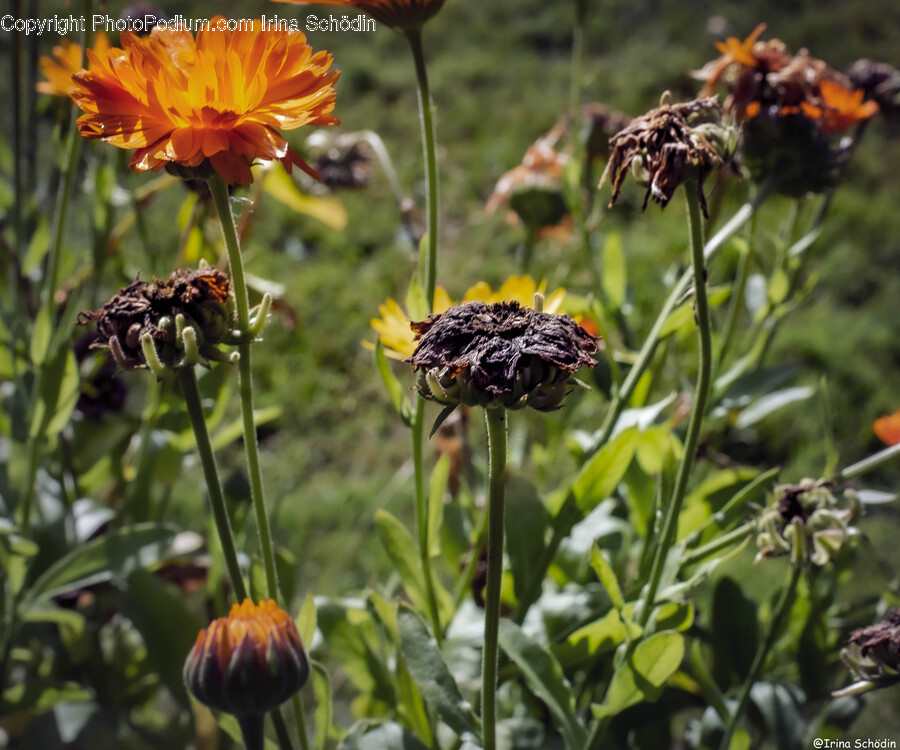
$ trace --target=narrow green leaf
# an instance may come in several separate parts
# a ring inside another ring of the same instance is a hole
[[[565,739],[566,746],[572,748],[581,748],[585,746],[587,736],[584,728],[575,716],[575,700],[570,686],[559,663],[552,653],[530,638],[516,625],[507,619],[500,622],[499,645],[520,670],[529,688],[547,707],[555,724]]]
[[[775,411],[793,403],[810,398],[815,392],[814,388],[806,386],[800,386],[781,390],[766,394],[743,410],[737,420],[735,426],[740,430],[754,425]]]
[[[594,570],[607,592],[614,607],[618,610],[622,610],[625,606],[625,602],[615,573],[605,556],[599,549],[595,543],[592,547],[592,552],[591,563]]]
[[[613,717],[628,707],[644,701],[655,702],[661,694],[665,683],[677,670],[684,656],[684,640],[682,634],[671,631],[664,631],[655,634],[643,641],[636,647],[630,663],[624,665],[616,671],[610,684],[605,704],[592,704],[593,715],[598,719],[605,719]]]
[[[309,650],[317,627],[317,619],[315,601],[311,592],[306,596],[295,621],[300,637],[305,649]]]
[[[87,585],[126,577],[135,569],[148,567],[159,561],[168,552],[178,530],[170,525],[148,522],[117,529],[74,549],[48,568],[35,582],[28,594],[28,602],[45,600]]]
[[[549,524],[549,516],[537,490],[532,483],[515,473],[509,473],[506,484],[506,499],[505,532],[515,594],[518,599],[524,594],[526,588],[534,577],[544,573],[536,568],[544,546],[545,533]]]
[[[326,750],[333,720],[333,708],[331,682],[327,671],[322,664],[314,660],[311,663],[313,688],[316,700],[316,705],[314,717],[315,729],[315,750]]]
[[[52,414],[48,414],[47,423],[42,433],[49,438],[61,432],[69,423],[79,397],[81,385],[76,356],[72,351],[60,350],[65,353],[63,358],[65,362],[59,386],[55,393],[55,402]]]
[[[449,478],[450,468],[450,456],[444,452],[438,460],[431,474],[428,511],[427,547],[428,553],[432,558],[440,556],[441,552],[441,544],[440,531],[443,518],[444,498]]]
[[[391,368],[384,352],[384,347],[380,338],[376,340],[374,354],[376,366],[389,394],[392,403],[397,413],[408,423],[409,419],[409,406],[405,401],[403,395],[404,390],[402,385]]]
[[[588,660],[613,650],[627,638],[634,639],[641,635],[642,629],[635,623],[629,622],[627,627],[618,611],[612,609],[600,619],[578,629],[567,638],[566,642],[553,647],[553,652],[565,669],[584,664]],[[630,619],[634,607],[626,607],[626,614]]]
[[[480,737],[480,724],[468,703],[464,700],[457,684],[445,663],[437,643],[429,632],[423,620],[407,606],[401,604],[398,613],[398,626],[403,656],[409,671],[425,700],[448,726],[461,736],[467,733]]]
[[[416,552],[417,546],[412,536],[399,520],[385,510],[377,510],[375,520],[382,542],[402,581],[410,599],[419,611],[428,611],[428,602],[423,574]]]
[[[626,262],[621,235],[617,233],[610,233],[607,237],[602,251],[603,265],[602,285],[611,306],[615,309],[621,308],[625,301],[627,284],[627,271]]]
[[[638,442],[638,429],[634,427],[621,433],[599,450],[583,468],[571,487],[578,507],[582,514],[586,515],[613,492],[625,473],[634,455]]]
[[[37,223],[37,228],[33,234],[24,259],[22,263],[22,271],[23,275],[28,276],[43,260],[50,247],[50,228],[49,223],[43,215],[39,215]]]
[[[431,308],[431,304],[426,298],[425,291],[420,280],[417,275],[413,275],[409,282],[406,301],[407,310],[410,320],[415,321],[425,320]]]
[[[30,357],[32,362],[37,365],[43,364],[47,357],[53,327],[50,318],[50,312],[48,307],[42,307],[37,314],[32,332],[30,346]]]

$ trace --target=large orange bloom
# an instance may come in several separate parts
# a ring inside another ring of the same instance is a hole
[[[250,166],[256,160],[281,160],[289,170],[293,163],[314,174],[280,135],[279,129],[294,129],[308,124],[329,125],[339,123],[330,113],[334,109],[336,72],[329,72],[333,58],[325,51],[314,54],[301,31],[262,30],[256,21],[250,29],[224,30],[225,19],[215,18],[195,38],[185,29],[155,28],[149,37],[122,34],[122,47],[88,52],[91,69],[75,74],[76,90],[71,96],[86,113],[77,122],[83,137],[100,139],[120,148],[136,150],[130,164],[137,171],[156,170],[170,163],[188,167],[210,166],[229,184],[247,185],[253,181]]]
[[[889,446],[900,444],[900,408],[897,411],[890,415],[879,418],[873,423],[872,428],[877,437]]]
[[[72,79],[74,75],[82,69],[82,50],[80,45],[61,36],[59,45],[54,46],[52,53],[53,57],[43,56],[39,59],[39,65],[46,80],[36,83],[36,90],[42,93],[57,96],[70,96],[77,88],[75,83]],[[97,54],[102,56],[110,48],[109,39],[103,31],[96,33],[94,49]]]
[[[332,5],[362,11],[373,17],[377,21],[396,28],[412,28],[421,26],[438,12],[446,0],[273,0],[278,2],[302,5]]]

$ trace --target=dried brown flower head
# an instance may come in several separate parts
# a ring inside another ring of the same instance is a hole
[[[667,205],[678,186],[689,179],[696,179],[698,187],[698,195],[703,212],[707,214],[703,183],[708,175],[731,159],[736,139],[733,130],[722,122],[721,109],[715,96],[676,104],[664,103],[659,107],[634,120],[610,140],[611,155],[598,187],[603,186],[608,176],[612,178],[612,194],[609,206],[614,206],[629,170],[639,183],[647,187],[643,210],[651,197],[663,207]]]
[[[159,362],[165,367],[175,367],[196,362],[190,347],[195,346],[200,356],[216,360],[222,356],[214,346],[228,339],[233,327],[233,307],[230,281],[225,274],[213,268],[194,270],[177,270],[165,282],[155,279],[150,283],[137,280],[119,292],[97,312],[82,312],[78,321],[82,324],[96,320],[99,337],[93,348],[108,348],[119,365],[127,370],[157,364],[148,361],[144,338],[149,337]],[[185,337],[187,327],[194,332]]]
[[[884,687],[900,682],[900,609],[893,609],[882,621],[870,626],[855,630],[851,633],[846,646],[841,652],[841,658],[859,683],[838,692],[834,695],[844,695],[865,692],[875,688]]]
[[[522,307],[516,302],[487,303],[469,302],[411,324],[418,343],[416,350],[408,360],[419,373],[418,388],[422,396],[450,406],[459,404],[516,409],[527,406],[544,411],[558,408],[569,389],[571,375],[584,366],[592,367],[595,363],[591,356],[598,351],[599,339],[587,332],[568,316],[545,313]]]
[[[375,157],[372,147],[366,139],[366,133],[345,133],[335,134],[320,129],[307,139],[307,145],[310,149],[313,159],[312,163],[323,185],[333,188],[359,188],[367,186],[370,180],[372,163]]]

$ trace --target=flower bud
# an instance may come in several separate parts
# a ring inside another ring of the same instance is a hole
[[[858,629],[852,632],[846,646],[841,652],[842,659],[858,683],[841,691],[837,691],[834,695],[844,695],[864,692],[876,688],[885,687],[900,682],[900,608],[890,612],[883,621],[867,627]]]
[[[187,688],[200,702],[214,709],[238,716],[260,715],[275,709],[302,688],[309,676],[309,663],[294,621],[272,599],[256,605],[246,598],[243,603],[233,605],[228,616],[213,621],[207,629],[201,631],[185,663],[183,674]]]

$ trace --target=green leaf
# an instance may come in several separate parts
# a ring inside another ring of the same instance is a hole
[[[786,272],[782,269],[778,269],[773,275],[768,284],[768,296],[772,305],[777,305],[784,301],[788,293],[790,283]]]
[[[177,532],[174,526],[150,522],[133,525],[115,530],[72,550],[45,571],[34,584],[28,594],[28,603],[45,600],[88,585],[126,577],[134,570],[148,567],[159,561],[170,549]]]
[[[22,274],[27,277],[42,261],[50,247],[50,229],[49,224],[44,215],[39,215],[36,229],[31,239],[24,259],[22,263]]]
[[[587,736],[584,728],[575,716],[575,699],[562,667],[552,653],[526,635],[519,627],[509,620],[502,620],[500,624],[499,637],[499,645],[520,670],[528,687],[547,707],[555,724],[565,739],[567,748],[581,748],[585,746]]]
[[[81,382],[76,357],[72,351],[60,350],[65,352],[64,358],[65,362],[60,383],[56,393],[55,404],[43,432],[44,436],[51,437],[57,435],[68,425],[80,395]]]
[[[377,369],[387,389],[394,408],[407,425],[411,423],[410,406],[404,398],[404,390],[402,385],[391,368],[384,352],[384,347],[380,338],[375,342],[374,356]]]
[[[711,632],[713,639],[714,665],[714,673],[719,684],[725,685],[742,682],[747,676],[758,645],[758,624],[756,606],[753,601],[745,597],[739,585],[732,579],[726,576],[720,579],[716,585],[713,595]]]
[[[554,646],[553,652],[564,668],[568,669],[583,664],[591,659],[613,650],[628,637],[633,640],[641,635],[642,629],[635,623],[629,622],[627,627],[618,611],[611,609],[604,617],[577,630],[568,637],[565,643]],[[633,607],[628,606],[624,613],[630,618]]]
[[[316,705],[314,717],[315,727],[315,750],[326,750],[333,721],[333,714],[332,691],[329,675],[323,665],[313,659],[311,663],[313,688],[316,700]]]
[[[34,438],[43,435],[55,435],[67,425],[78,398],[80,390],[80,382],[76,358],[73,352],[62,347],[52,359],[43,362],[39,393],[32,418],[29,436]]]
[[[53,328],[50,318],[50,310],[45,306],[39,310],[35,320],[31,336],[30,349],[30,359],[35,365],[39,365],[43,364],[48,354],[49,344],[52,336]]]
[[[263,188],[268,194],[295,212],[309,216],[318,220],[335,230],[341,231],[347,226],[347,213],[342,203],[337,198],[314,196],[303,193],[281,165],[276,164],[265,172]]]
[[[623,610],[625,603],[616,575],[606,557],[599,549],[595,543],[592,547],[591,565],[607,592],[614,607],[618,610]]]
[[[305,649],[309,650],[317,627],[317,618],[315,602],[311,592],[306,596],[295,621],[300,637]]]
[[[393,722],[385,722],[374,727],[364,720],[355,724],[339,746],[339,750],[429,750],[417,738],[399,725]]]
[[[535,576],[543,573],[536,568],[544,545],[545,531],[549,522],[549,516],[537,490],[532,483],[511,472],[507,477],[506,488],[506,498],[505,529],[507,548],[514,585],[514,592],[517,598],[521,598],[526,587]]]
[[[598,451],[582,469],[572,485],[572,490],[579,510],[585,516],[613,492],[625,473],[634,455],[638,442],[639,433],[635,426],[624,431]]]
[[[220,713],[214,713],[216,722],[219,726],[239,747],[243,747],[243,739],[240,727],[236,718],[230,714]],[[268,739],[264,739],[264,750],[280,750],[279,745]]]
[[[461,736],[467,733],[480,736],[480,724],[468,703],[464,700],[455,680],[446,665],[437,643],[433,638],[421,618],[407,606],[401,604],[398,614],[398,626],[403,656],[410,674],[425,700],[448,726]]]
[[[449,478],[450,468],[450,456],[444,452],[438,460],[433,469],[430,480],[428,512],[427,547],[429,556],[433,558],[441,555],[441,543],[440,532],[443,516],[444,498]]]
[[[815,392],[814,387],[802,386],[776,391],[763,396],[742,411],[735,424],[738,429],[744,429],[754,425],[775,411],[795,402],[810,398]]]
[[[796,363],[788,363],[760,368],[756,368],[732,381],[722,393],[719,402],[720,406],[725,409],[740,409],[748,405],[754,398],[770,392],[788,380],[802,368]]]
[[[627,272],[625,255],[621,236],[617,233],[611,233],[607,236],[602,253],[603,270],[602,279],[602,285],[611,306],[615,309],[621,308],[625,301],[627,284]]]
[[[640,643],[635,649],[630,663],[622,666],[614,674],[607,693],[607,701],[603,704],[592,704],[593,715],[598,719],[605,719],[613,717],[628,707],[644,701],[654,702],[659,698],[666,682],[677,670],[684,656],[684,640],[682,634],[672,631],[665,631],[656,633]]]
[[[400,577],[411,601],[419,611],[429,611],[424,578],[417,555],[417,545],[411,535],[398,519],[386,511],[378,510],[375,517],[376,525],[384,546]]]
[[[214,451],[220,451],[243,436],[243,424],[242,419],[238,418],[216,432],[211,439],[212,446]],[[280,418],[283,412],[282,407],[277,405],[254,410],[254,420],[257,428]],[[187,447],[193,447],[193,433],[189,432],[187,436]]]
[[[6,689],[0,696],[0,715],[28,712],[35,713],[43,713],[51,709],[58,704],[67,701],[88,701],[91,697],[90,693],[77,683],[73,682],[58,682],[43,678],[34,678]]]
[[[426,298],[425,291],[417,275],[413,275],[409,282],[406,300],[407,310],[410,321],[420,321],[425,319],[428,315],[431,308],[431,304]]]

